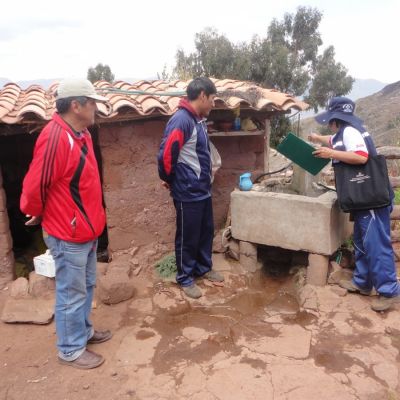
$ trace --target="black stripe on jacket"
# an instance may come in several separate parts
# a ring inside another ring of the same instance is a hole
[[[48,140],[44,157],[44,161],[42,170],[40,186],[42,203],[44,207],[44,205],[46,200],[47,190],[50,186],[51,182],[51,178],[53,173],[54,163],[61,132],[61,127],[54,125],[50,132]]]
[[[79,209],[82,213],[85,219],[93,232],[94,233],[94,229],[84,208],[81,197],[79,191],[79,184],[80,180],[86,160],[86,157],[88,153],[88,149],[86,144],[84,144],[81,149],[81,153],[79,162],[78,167],[76,170],[70,183],[70,191],[73,199],[75,203]]]

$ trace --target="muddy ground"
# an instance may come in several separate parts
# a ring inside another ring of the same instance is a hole
[[[48,325],[20,325],[0,323],[0,399],[14,400],[31,399],[81,400],[86,399],[126,399],[259,400],[331,400],[400,400],[400,319],[399,308],[384,314],[377,314],[370,309],[370,298],[346,294],[336,286],[314,289],[304,296],[309,297],[308,310],[299,307],[292,275],[272,276],[262,270],[252,274],[246,274],[238,263],[228,261],[218,254],[215,259],[215,268],[223,273],[226,279],[224,287],[218,287],[207,281],[198,282],[205,295],[197,301],[187,301],[173,283],[160,282],[148,271],[143,271],[136,280],[136,294],[133,299],[110,307],[99,303],[93,311],[93,320],[97,329],[111,329],[114,335],[111,341],[90,347],[105,356],[106,361],[99,369],[84,371],[59,365],[56,359],[54,322]],[[0,293],[0,309],[8,296],[6,289]]]

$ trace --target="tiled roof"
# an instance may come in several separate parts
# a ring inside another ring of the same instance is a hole
[[[95,82],[96,88],[104,95],[109,98],[109,105],[98,104],[100,120],[112,120],[122,116],[131,116],[135,118],[164,115],[172,115],[176,110],[181,96],[190,81],[183,81],[179,80],[169,81],[158,80],[154,81],[141,81],[130,83],[119,81],[112,84],[104,81]],[[8,83],[0,91],[0,123],[7,124],[18,124],[44,122],[50,119],[55,109],[55,101],[54,94],[59,83],[55,83],[47,90],[37,85],[33,85],[23,90],[15,83]],[[303,110],[307,108],[307,104],[279,91],[261,88],[251,83],[228,79],[220,80],[213,79],[218,91],[216,102],[216,108],[229,109],[236,108],[239,104],[241,108],[251,108],[256,110],[284,112],[290,109]],[[144,91],[144,94],[136,94],[126,93],[126,91]],[[169,92],[175,95],[161,95]]]

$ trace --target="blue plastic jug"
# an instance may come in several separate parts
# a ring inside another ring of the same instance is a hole
[[[250,178],[251,177],[251,173],[247,172],[247,173],[242,174],[239,179],[239,186],[240,190],[245,191],[250,191],[252,188],[253,184]]]

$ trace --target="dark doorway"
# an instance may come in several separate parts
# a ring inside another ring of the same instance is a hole
[[[13,250],[15,258],[15,272],[17,277],[22,276],[28,277],[29,272],[33,270],[33,257],[44,252],[46,247],[43,241],[40,226],[35,226],[29,227],[25,226],[26,217],[20,210],[19,204],[22,188],[23,179],[29,167],[32,157],[34,145],[38,135],[25,133],[23,128],[21,128],[21,133],[15,133],[8,135],[0,135],[0,163],[3,179],[3,187],[6,193],[7,205],[7,210],[9,218],[10,230],[13,241]]]
[[[98,261],[103,262],[109,262],[108,245],[109,244],[108,237],[107,224],[102,233],[98,239],[98,244],[97,257]],[[103,186],[103,165],[101,151],[99,144],[98,126],[94,126],[89,129],[92,136],[94,151],[98,165],[100,176],[101,183]],[[104,197],[104,190],[103,193],[103,206],[106,208]]]

